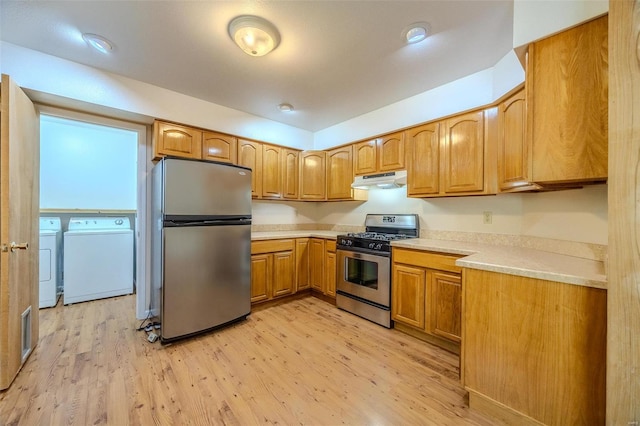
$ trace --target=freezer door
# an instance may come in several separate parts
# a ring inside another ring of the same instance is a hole
[[[164,170],[164,181],[163,212],[165,216],[251,216],[251,170],[232,165],[208,162],[177,159],[162,159]]]
[[[250,314],[250,225],[230,225],[228,226],[206,226],[163,228],[163,241],[164,268],[161,298],[161,339],[165,341],[181,337],[209,329]]]

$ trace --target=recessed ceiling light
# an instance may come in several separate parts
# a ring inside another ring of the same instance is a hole
[[[425,22],[418,22],[410,25],[405,28],[402,33],[402,37],[407,44],[413,44],[418,43],[426,39],[429,34],[429,24]]]
[[[283,112],[291,112],[295,109],[294,108],[291,104],[287,103],[282,103],[278,105],[278,109]]]
[[[275,49],[279,44],[280,40],[280,36],[275,26],[268,21],[260,17],[248,15],[243,15],[233,19],[229,24],[228,28],[228,32],[231,38],[243,51],[251,56],[263,56]]]
[[[82,37],[87,44],[102,53],[106,54],[113,50],[113,45],[110,41],[103,37],[95,34],[87,33],[83,33]]]

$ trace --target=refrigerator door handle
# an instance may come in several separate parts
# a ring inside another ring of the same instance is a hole
[[[165,220],[163,225],[166,227],[182,227],[205,226],[226,226],[251,225],[251,219],[239,219],[237,220],[214,220],[192,221],[185,221]]]

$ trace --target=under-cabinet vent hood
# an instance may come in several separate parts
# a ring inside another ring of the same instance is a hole
[[[407,170],[391,172],[370,175],[362,176],[356,176],[354,181],[351,186],[353,189],[363,189],[367,190],[371,188],[381,188],[385,189],[396,188],[406,185],[407,181]]]

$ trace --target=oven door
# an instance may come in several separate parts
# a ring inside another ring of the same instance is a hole
[[[336,252],[337,258],[337,290],[342,292],[380,305],[386,307],[390,307],[390,258],[385,255],[364,253],[355,251],[338,249]]]

